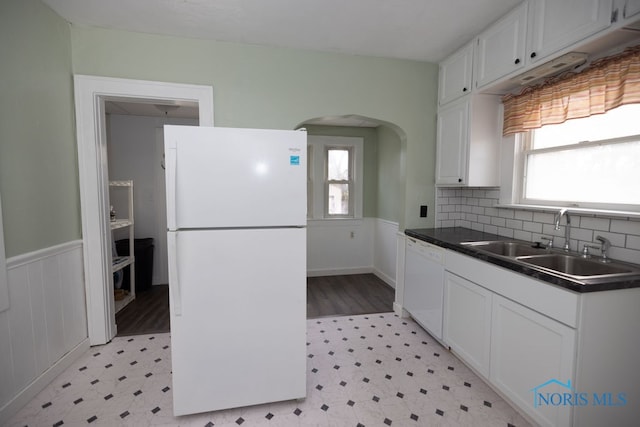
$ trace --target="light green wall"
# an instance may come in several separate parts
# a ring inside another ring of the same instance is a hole
[[[364,142],[363,153],[364,157],[363,162],[363,217],[377,217],[378,158],[377,157],[378,144],[377,137],[377,130],[374,128],[350,127],[316,126],[314,125],[304,125],[309,135],[337,136],[356,137],[362,137]]]
[[[437,65],[419,62],[254,46],[99,29],[72,27],[71,34],[74,72],[81,74],[211,85],[214,89],[215,124],[219,126],[293,129],[306,120],[323,116],[357,114],[397,125],[406,135],[406,182],[399,220],[401,227],[433,226],[433,219],[418,219],[419,205],[434,200],[434,169]]]
[[[404,204],[403,199],[403,190],[406,181],[403,171],[402,164],[403,158],[401,141],[399,135],[392,129],[385,125],[377,127],[378,133],[377,172],[378,179],[377,188],[377,203],[376,210],[378,218],[384,219],[389,221],[398,222],[400,218],[401,208]]]
[[[1,0],[0,5],[0,189],[2,203],[6,252],[9,257],[81,238],[78,176],[73,109],[70,30],[68,24],[38,0]]]

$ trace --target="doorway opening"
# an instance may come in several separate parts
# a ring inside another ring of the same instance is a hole
[[[198,126],[198,106],[193,101],[168,104],[158,103],[153,104],[123,101],[107,101],[105,105],[107,136],[108,175],[110,184],[114,182],[128,182],[133,189],[132,222],[130,226],[112,229],[112,250],[119,259],[133,255],[133,264],[114,269],[114,287],[117,336],[170,332],[166,223],[166,204],[164,162],[164,125]],[[128,201],[122,197],[125,189],[110,185],[109,204],[115,218],[121,218],[128,210]]]
[[[213,126],[213,88],[205,86],[76,75],[74,79],[80,191],[81,203],[86,302],[89,340],[91,345],[105,344],[116,335],[115,309],[109,193],[109,170],[107,138],[108,127],[106,110],[108,103],[130,103],[151,106],[156,109],[155,105],[196,105],[198,110],[198,121],[200,126]]]

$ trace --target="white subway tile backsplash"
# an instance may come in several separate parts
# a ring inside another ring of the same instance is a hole
[[[610,231],[614,232],[627,234],[640,235],[640,221],[630,220],[625,221],[618,219],[612,219],[611,222]]]
[[[472,209],[472,213],[480,215],[485,214],[485,208],[483,207],[478,207],[474,206]]]
[[[544,212],[533,212],[533,221],[542,223],[553,224],[554,222],[554,214],[552,214]],[[564,223],[566,219],[561,219],[561,223]]]
[[[529,221],[533,221],[533,212],[529,211],[515,211],[514,217],[518,220]]]
[[[482,224],[476,223],[472,223],[471,225],[471,229],[473,230],[480,231],[484,231],[484,225]]]
[[[570,231],[570,238],[573,239],[588,242],[593,242],[594,240],[594,234],[592,230],[578,228],[572,227]]]
[[[626,247],[629,249],[640,250],[640,236],[628,235],[626,241]]]
[[[498,218],[495,217],[491,218],[491,224],[500,227],[506,227],[506,220],[503,218]]]
[[[516,239],[527,241],[535,241],[532,233],[527,231],[518,230],[514,230],[514,234],[513,238]]]
[[[518,220],[514,220],[508,219],[510,220],[506,220],[506,227],[516,230],[521,230],[523,225],[522,221]]]
[[[467,228],[471,228],[471,222],[466,220],[460,220],[456,222],[457,226]]]
[[[498,209],[498,216],[503,218],[514,219],[515,217],[515,215],[514,210],[510,209]]]
[[[479,201],[479,206],[488,207],[493,207],[495,204],[495,200],[493,199],[481,198],[477,200]]]
[[[532,222],[524,221],[523,224],[523,230],[528,231],[535,233],[542,233],[543,228],[541,223]]]
[[[608,239],[611,243],[612,246],[625,247],[626,240],[626,236],[623,234],[598,231],[593,233],[593,238],[592,240],[594,243],[597,236],[601,236]],[[572,236],[573,238],[573,233]]]
[[[594,230],[609,231],[610,224],[610,220],[605,218],[585,217],[581,217],[580,227]]]
[[[638,264],[640,264],[640,251],[612,246],[609,254],[611,258],[616,259],[622,260]]]
[[[483,224],[491,224],[491,219],[492,217],[484,215],[477,215],[478,222],[482,223]]]
[[[540,235],[553,237],[555,248],[564,245],[565,219],[561,219],[561,228],[555,231],[554,222],[555,213],[551,212],[532,211],[494,207],[499,201],[499,188],[475,188],[443,189],[437,188],[437,226],[446,227],[460,226],[525,241],[540,241]],[[593,243],[598,234],[612,241],[611,258],[631,262],[640,263],[640,219],[604,218],[591,215],[582,216],[571,212],[571,238],[570,245],[572,250],[581,249],[584,243]],[[599,251],[594,249],[593,253],[599,256]]]
[[[490,216],[498,216],[498,209],[493,207],[486,207],[485,210],[484,214]]]
[[[499,227],[498,229],[498,233],[501,237],[502,236],[510,238],[514,238],[514,230],[509,228]]]
[[[498,234],[498,228],[495,226],[489,225],[485,225],[484,228],[484,232],[488,233],[497,234]]]

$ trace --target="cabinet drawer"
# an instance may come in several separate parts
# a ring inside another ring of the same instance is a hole
[[[447,251],[445,258],[445,265],[447,270],[466,278],[498,294],[525,305],[530,308],[574,328],[577,324],[577,319],[579,296],[578,294],[506,269],[453,251]]]

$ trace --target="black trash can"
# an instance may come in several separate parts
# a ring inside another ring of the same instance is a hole
[[[135,273],[135,291],[138,292],[149,290],[152,285],[153,263],[153,238],[134,239]],[[116,240],[116,250],[119,256],[129,256],[129,239]],[[122,288],[130,291],[130,280],[129,265],[123,269],[124,275]]]

